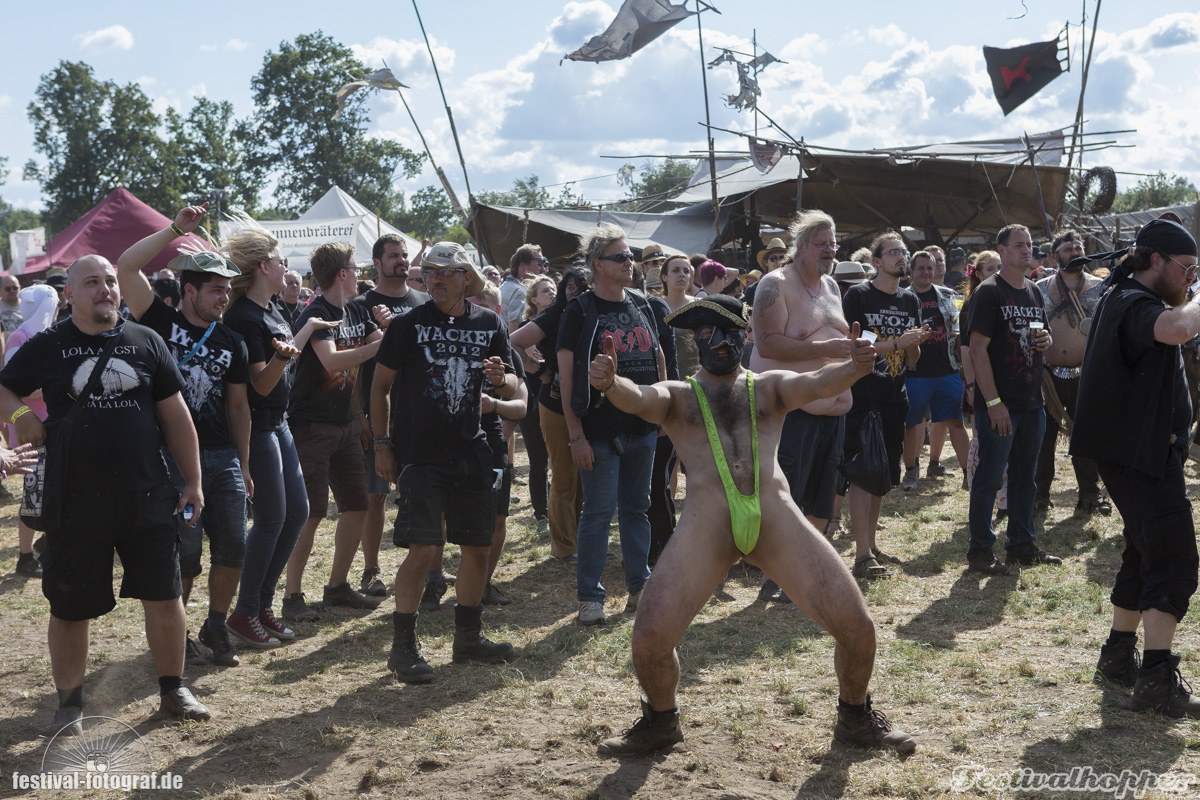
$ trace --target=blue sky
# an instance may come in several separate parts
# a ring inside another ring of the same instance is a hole
[[[705,61],[716,57],[715,45],[746,49],[756,31],[759,45],[789,63],[772,65],[760,76],[761,106],[793,136],[826,147],[861,148],[1011,136],[1069,125],[1074,118],[1081,72],[1081,3],[1076,0],[971,3],[936,0],[903,6],[892,2],[811,3],[758,0],[713,0],[722,14],[704,14]],[[558,60],[609,24],[620,2],[523,0],[418,0],[463,143],[473,190],[510,188],[513,179],[536,173],[544,185],[568,182],[596,203],[622,196],[614,176],[623,162],[646,163],[640,156],[691,153],[704,148],[703,103],[695,21],[690,19],[630,59],[596,65]],[[139,83],[161,110],[170,105],[186,113],[196,95],[233,102],[239,117],[251,112],[250,83],[266,52],[285,40],[319,29],[352,48],[373,69],[386,62],[411,89],[405,92],[437,159],[465,201],[465,192],[442,103],[411,2],[213,2],[185,8],[136,0],[98,2],[30,2],[7,14],[10,33],[0,54],[0,155],[8,156],[10,173],[0,197],[20,207],[40,207],[39,187],[21,179],[21,165],[35,155],[26,110],[40,77],[61,60],[84,60],[104,79]],[[1108,3],[1103,6],[1085,105],[1090,130],[1138,129],[1118,138],[1126,147],[1089,155],[1084,166],[1109,165],[1121,171],[1181,173],[1200,185],[1200,127],[1194,122],[1200,96],[1195,77],[1200,47],[1200,16],[1194,2]],[[1052,39],[1065,22],[1071,22],[1072,70],[1007,118],[991,95],[980,48]],[[372,135],[395,139],[418,151],[421,144],[397,98],[384,93],[371,98]],[[735,70],[728,65],[707,71],[714,126],[753,131],[754,115],[726,108],[720,97],[735,91]],[[437,182],[429,171],[399,187],[411,191]],[[742,141],[719,133],[717,147],[744,150]],[[1137,181],[1132,174],[1118,179],[1124,189]]]

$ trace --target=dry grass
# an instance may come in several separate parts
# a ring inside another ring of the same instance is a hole
[[[491,637],[514,642],[522,656],[506,667],[451,666],[452,610],[422,615],[420,629],[438,680],[428,687],[395,684],[383,666],[391,636],[387,609],[363,615],[330,609],[285,649],[245,655],[239,668],[191,670],[190,683],[217,716],[211,724],[178,726],[154,723],[155,688],[138,606],[126,601],[94,627],[87,690],[89,710],[133,724],[149,745],[159,769],[183,774],[186,797],[324,797],[677,798],[915,798],[953,796],[954,769],[977,763],[997,777],[1021,769],[1052,773],[1089,766],[1098,772],[1181,771],[1200,777],[1200,722],[1172,722],[1123,710],[1121,693],[1091,684],[1096,652],[1110,625],[1106,591],[1121,548],[1119,519],[1073,520],[1074,494],[1063,481],[1041,538],[1044,548],[1067,557],[1064,567],[1029,570],[1016,577],[982,578],[963,571],[966,504],[955,474],[940,482],[924,481],[919,495],[887,497],[881,544],[909,562],[894,576],[866,588],[881,640],[872,689],[879,709],[920,738],[918,753],[905,760],[831,745],[836,696],[830,639],[792,606],[755,604],[758,574],[737,566],[722,592],[703,609],[680,647],[685,744],[666,756],[621,762],[596,758],[595,742],[629,725],[637,715],[637,690],[628,653],[632,619],[617,614],[623,602],[617,547],[606,574],[613,623],[595,631],[576,627],[573,572],[548,558],[547,543],[537,539],[526,505],[510,524],[510,544],[497,576],[516,602],[484,615]],[[55,708],[44,644],[45,608],[38,583],[15,579],[14,506],[6,506],[0,599],[6,641],[0,654],[2,792],[12,770],[36,771],[46,742],[38,737]],[[309,596],[319,595],[332,545],[331,525],[325,525],[306,579]],[[1199,674],[1195,630],[1188,619],[1176,639],[1187,673]],[[188,610],[194,625],[202,618],[203,596]],[[400,552],[385,550],[385,569],[398,563]],[[834,544],[845,554],[850,542],[842,536]]]

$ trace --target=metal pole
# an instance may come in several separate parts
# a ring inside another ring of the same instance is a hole
[[[1088,49],[1083,68],[1076,118],[1073,128],[1071,144],[1069,151],[1067,169],[1071,169],[1074,159],[1077,141],[1082,134],[1084,107],[1084,98],[1098,24],[1098,19],[1102,0],[1096,0],[1096,9],[1093,20],[1093,26],[1091,38],[1088,43]],[[1083,198],[1078,198],[1082,211]],[[1079,160],[1082,169],[1082,153]]]
[[[703,9],[717,11],[712,6],[697,0],[697,21],[700,63],[704,96],[705,121],[708,149],[708,157],[710,170],[711,200],[714,219],[714,241],[718,246],[721,233],[719,213],[720,209],[716,176],[717,172],[715,158],[715,143],[712,134],[710,111],[703,43],[701,17]]]
[[[426,44],[445,109],[450,123],[453,139],[455,144],[469,197],[471,193],[469,180],[461,147],[451,109],[444,93],[444,89],[434,55],[420,15],[416,0],[412,0],[413,7]]]

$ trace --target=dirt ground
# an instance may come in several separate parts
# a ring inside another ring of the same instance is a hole
[[[513,642],[521,655],[508,666],[451,665],[453,587],[442,610],[421,615],[419,630],[437,682],[415,688],[394,682],[384,665],[390,641],[390,601],[373,613],[326,608],[318,622],[298,626],[298,641],[270,652],[244,653],[240,667],[189,669],[188,682],[215,714],[208,724],[168,724],[153,719],[158,697],[137,603],[127,601],[94,625],[86,691],[86,711],[132,726],[147,746],[152,769],[181,775],[182,790],[133,793],[142,797],[632,798],[902,798],[995,796],[1117,797],[1117,791],[1000,791],[1024,770],[1040,775],[1086,768],[1097,774],[1161,776],[1152,797],[1200,796],[1200,721],[1173,722],[1124,710],[1122,692],[1091,683],[1097,650],[1109,627],[1107,588],[1121,549],[1119,517],[1075,520],[1073,478],[1061,458],[1056,503],[1042,529],[1042,546],[1065,557],[1066,564],[997,579],[964,572],[966,501],[959,472],[885,499],[880,543],[907,561],[894,575],[865,588],[880,637],[873,689],[876,704],[898,726],[919,736],[919,750],[908,759],[840,747],[831,741],[836,698],[831,639],[791,605],[756,602],[759,573],[739,565],[697,618],[681,646],[684,743],[662,756],[621,761],[597,757],[596,742],[634,722],[639,698],[628,652],[632,618],[619,613],[625,601],[615,534],[606,575],[611,623],[595,630],[576,626],[573,569],[550,558],[548,540],[537,536],[524,486],[510,523],[510,543],[498,571],[498,584],[514,598],[511,606],[486,610],[489,636]],[[15,504],[0,509],[0,620],[0,794],[14,795],[12,774],[37,772],[49,743],[42,735],[56,708],[45,644],[46,607],[38,582],[15,577]],[[332,522],[322,526],[304,584],[309,597],[320,597],[332,548]],[[1186,674],[1196,674],[1197,635],[1189,617],[1177,636]],[[188,610],[193,629],[203,618],[207,600],[201,586]],[[385,576],[398,564],[403,552],[384,550]],[[842,533],[833,542],[849,564],[850,537]],[[42,792],[43,796],[79,796],[79,792]]]

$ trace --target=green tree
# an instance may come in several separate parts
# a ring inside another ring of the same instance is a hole
[[[548,191],[540,186],[540,180],[536,174],[532,174],[526,179],[515,179],[511,190],[506,192],[486,191],[479,193],[476,197],[479,202],[487,205],[535,209],[548,208],[553,205]]]
[[[398,227],[417,239],[428,238],[433,241],[443,240],[442,235],[449,225],[456,221],[457,217],[443,189],[436,186],[428,186],[417,191],[409,198],[402,198],[402,206],[396,217]]]
[[[269,51],[251,83],[256,107],[248,132],[247,164],[253,174],[277,179],[275,194],[279,207],[296,213],[305,209],[336,184],[386,219],[392,220],[402,204],[402,195],[393,188],[395,179],[417,175],[423,158],[398,143],[366,137],[367,116],[364,108],[370,89],[350,94],[341,113],[337,113],[335,95],[339,87],[370,72],[347,48],[321,32],[299,35],[294,42],[281,42],[277,51]]]
[[[184,118],[172,108],[166,111],[167,145],[176,159],[178,175],[176,179],[187,201],[216,200],[222,213],[235,208],[256,210],[261,178],[248,167],[246,149],[247,128],[234,118],[233,105],[227,101],[214,101],[200,96]]]
[[[1198,194],[1197,187],[1185,177],[1173,174],[1169,176],[1160,171],[1156,175],[1142,177],[1134,187],[1117,193],[1112,210],[1117,213],[1145,210],[1162,207],[1196,202]]]
[[[670,199],[681,192],[688,184],[695,170],[695,165],[692,160],[668,158],[656,163],[652,162],[644,165],[640,171],[640,178],[635,179],[632,173],[618,180],[626,189],[626,205],[630,210],[641,211],[651,211],[673,205]]]
[[[63,61],[42,77],[26,113],[34,129],[34,149],[44,158],[42,163],[30,160],[23,169],[26,179],[38,181],[47,205],[45,221],[52,230],[60,230],[97,203],[113,189],[123,185],[155,208],[175,208],[180,201],[180,188],[167,165],[171,155],[159,133],[162,123],[144,92],[135,84],[120,86],[113,82],[97,80],[92,67],[84,63]]]

